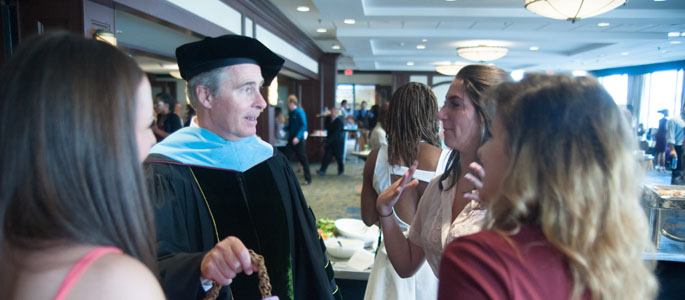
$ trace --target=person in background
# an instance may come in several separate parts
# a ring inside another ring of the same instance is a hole
[[[280,149],[285,147],[287,144],[287,134],[285,130],[286,119],[283,114],[281,107],[274,107],[274,135],[276,139],[276,147]]]
[[[641,169],[633,154],[637,147],[632,129],[611,97],[596,80],[584,77],[553,76],[530,74],[518,83],[503,84],[491,96],[497,103],[496,112],[491,129],[492,136],[478,151],[485,174],[480,191],[480,198],[488,207],[484,230],[475,234],[457,238],[446,247],[440,266],[439,299],[655,299],[657,283],[648,261],[643,259],[643,253],[652,247],[648,237],[648,222],[640,204],[641,178],[635,171]]]
[[[307,130],[307,121],[305,113],[303,109],[299,107],[299,101],[295,95],[289,95],[287,101],[287,105],[290,112],[289,113],[287,129],[288,137],[288,143],[286,147],[288,155],[291,158],[293,151],[297,159],[302,166],[304,174],[305,181],[304,185],[310,185],[312,180],[311,176],[309,162],[306,154],[305,133]]]
[[[340,299],[341,295],[333,277],[333,271],[317,231],[314,216],[303,195],[297,179],[284,155],[256,136],[257,118],[267,106],[259,87],[270,84],[285,61],[256,39],[237,35],[224,35],[182,45],[176,51],[181,76],[186,80],[190,102],[197,110],[196,125],[179,130],[154,146],[144,164],[144,173],[155,204],[158,236],[158,258],[162,285],[169,299],[203,299],[210,288],[224,286],[216,299],[260,299],[258,276],[252,273],[256,270],[250,259],[248,248],[263,256],[274,294],[282,300]]]
[[[193,121],[194,116],[195,118],[196,113],[194,108],[190,104],[186,104],[185,115],[184,120],[185,118],[184,127],[186,127],[190,126]]]
[[[667,130],[667,126],[669,111],[666,109],[656,111],[664,116],[659,120],[659,125],[657,131],[655,135],[655,146],[654,150],[656,159],[656,171],[665,171],[665,154],[668,149],[666,141]]]
[[[379,113],[379,106],[378,104],[374,104],[370,109],[371,114],[371,118],[369,120],[369,124],[368,128],[371,130],[375,127],[378,121]]]
[[[157,117],[157,126],[152,128],[158,141],[160,141],[177,130],[183,127],[183,124],[180,118],[175,112],[170,110],[176,108],[176,99],[168,93],[158,93],[155,98]]]
[[[338,175],[342,175],[344,172],[344,163],[343,154],[345,143],[345,133],[343,130],[343,120],[340,116],[337,108],[334,107],[330,109],[330,115],[326,117],[326,125],[327,135],[325,145],[325,150],[320,169],[316,173],[323,177],[326,173],[327,168],[334,155],[338,166]]]
[[[351,108],[349,106],[348,101],[344,99],[344,100],[341,101],[340,108],[340,114],[343,119],[347,119],[349,116],[353,116]]]
[[[376,124],[370,134],[369,141],[368,146],[369,144],[369,150],[373,150],[378,149],[383,145],[387,145],[386,132],[382,124],[385,122],[384,119],[387,114],[389,103],[387,101],[382,104],[380,109],[378,109],[378,114],[376,120]]]
[[[380,217],[393,218],[404,234],[409,230],[420,199],[427,184],[436,174],[440,174],[444,169],[450,150],[440,148],[437,99],[429,87],[421,83],[411,82],[398,88],[392,96],[387,119],[388,139],[387,145],[371,152],[364,167],[361,201],[361,213],[364,223],[368,226],[378,223]],[[384,244],[380,244],[365,292],[365,299],[436,299],[437,279],[425,262],[418,268],[417,273],[407,279],[399,276],[390,263]],[[415,177],[421,182],[418,188],[410,192],[404,193],[394,206],[389,216],[380,216],[376,208],[376,201],[380,193],[391,185],[392,181],[400,177],[414,161],[418,161],[418,170]]]
[[[669,151],[669,159],[668,163],[670,164],[672,171],[671,180],[671,184],[683,184],[682,175],[682,164],[681,159],[683,152],[683,140],[685,137],[685,123],[682,118],[685,117],[685,106],[683,106],[679,115],[676,115],[667,121],[667,127],[666,138]]]
[[[367,101],[362,101],[360,109],[355,114],[355,119],[359,127],[360,137],[360,150],[365,150],[368,142],[369,130],[373,128],[370,127],[370,122],[374,115],[367,108]]]
[[[165,299],[156,277],[154,214],[144,184],[140,164],[154,142],[154,137],[150,128],[153,123],[153,111],[150,103],[151,91],[147,77],[132,59],[106,43],[63,32],[52,32],[25,40],[0,72],[0,135],[2,139],[0,158],[2,183],[0,187],[0,210],[4,218],[0,264],[0,299]]]
[[[455,77],[448,90],[444,106],[439,110],[438,117],[443,125],[445,144],[452,150],[444,173],[429,183],[419,203],[407,238],[403,235],[398,223],[393,216],[393,208],[404,192],[408,181],[397,180],[379,195],[376,205],[382,227],[386,249],[392,265],[401,277],[410,277],[426,260],[437,277],[441,254],[446,244],[456,237],[479,231],[486,212],[477,200],[475,178],[480,175],[481,166],[476,163],[476,150],[489,136],[490,116],[488,108],[492,101],[486,102],[481,96],[487,89],[511,78],[507,72],[494,66],[476,65],[469,65],[462,68]],[[418,180],[412,180],[409,188],[418,185]]]

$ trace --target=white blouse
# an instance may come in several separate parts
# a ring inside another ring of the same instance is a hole
[[[420,201],[410,229],[408,237],[411,242],[423,248],[426,259],[435,275],[438,276],[441,254],[448,243],[457,237],[480,232],[486,211],[478,208],[478,203],[473,200],[467,204],[455,219],[451,222],[452,208],[456,191],[456,186],[442,192],[439,188],[439,177],[435,177],[428,185]],[[443,186],[447,186],[452,176],[443,181]]]
[[[391,175],[402,176],[408,169],[408,167],[388,164],[388,147],[387,144],[380,146],[377,156],[373,179],[373,187],[377,194],[379,195],[392,184]],[[444,170],[449,157],[450,149],[442,149],[435,171],[416,170],[413,177],[414,178],[424,182],[429,182],[436,176],[441,175]],[[397,221],[400,228],[404,231],[409,230],[409,224],[400,219],[395,212],[393,207],[393,213]]]

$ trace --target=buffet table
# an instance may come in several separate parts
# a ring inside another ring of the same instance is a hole
[[[343,259],[338,258],[331,255],[327,255],[329,259],[333,265],[334,274],[336,279],[362,280],[364,281],[368,280],[370,274],[371,268],[366,269],[361,271],[357,269],[352,268],[347,265],[349,258]],[[366,251],[371,251],[370,249]]]

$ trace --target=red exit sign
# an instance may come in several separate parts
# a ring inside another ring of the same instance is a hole
[[[349,76],[353,75],[353,70],[351,69],[345,69],[344,71],[344,75]]]

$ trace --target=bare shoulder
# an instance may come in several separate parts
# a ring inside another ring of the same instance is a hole
[[[419,165],[419,169],[426,170],[434,170],[437,166],[440,156],[442,152],[442,148],[431,145],[427,143],[421,143],[420,146],[418,155]]]
[[[82,276],[72,290],[70,297],[83,293],[90,295],[85,298],[98,299],[164,299],[164,295],[157,279],[149,269],[139,261],[125,254],[106,254],[94,262]],[[75,299],[80,299],[80,297],[75,297]]]

